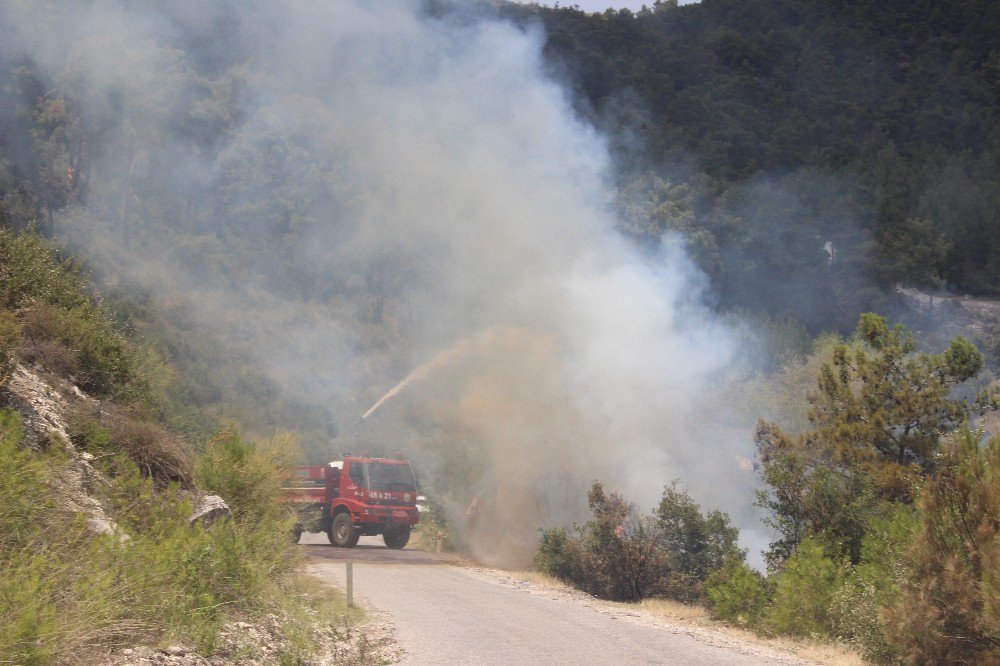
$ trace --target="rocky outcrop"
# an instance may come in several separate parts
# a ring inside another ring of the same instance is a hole
[[[939,326],[944,322],[961,328],[957,332],[969,337],[980,346],[993,350],[1000,348],[1000,299],[990,298],[981,298],[948,294],[933,294],[921,291],[915,288],[908,288],[897,285],[895,291],[913,311],[932,316],[935,325]]]
[[[95,402],[75,386],[68,385],[60,391],[39,375],[23,365],[18,365],[10,379],[0,390],[0,407],[12,408],[19,414],[24,427],[25,444],[36,451],[57,447],[68,454],[69,462],[58,470],[53,479],[53,492],[56,502],[65,510],[84,515],[92,532],[104,534],[116,533],[115,526],[100,503],[88,494],[88,489],[106,482],[90,463],[92,455],[78,451],[71,441],[67,431],[65,416],[69,405]]]
[[[256,622],[235,621],[227,623],[219,634],[214,655],[202,656],[191,646],[177,645],[157,650],[145,646],[119,650],[108,656],[105,663],[115,666],[148,666],[160,664],[182,666],[238,666],[278,665],[286,663],[300,663],[319,666],[325,664],[380,664],[397,663],[403,655],[394,639],[394,628],[385,615],[369,608],[369,620],[363,625],[344,624],[335,626],[321,620],[314,610],[307,609],[304,616],[293,618],[270,615]],[[296,654],[303,646],[294,647],[289,644],[283,626],[294,621],[300,635],[306,635],[310,654]]]
[[[25,441],[33,450],[41,450],[55,444],[71,453],[75,451],[68,436],[64,416],[65,398],[38,375],[22,365],[18,365],[6,384],[0,391],[0,405],[14,409],[20,415],[25,431]]]
[[[206,528],[221,520],[224,521],[231,519],[231,509],[219,495],[206,495],[199,498],[194,511],[189,519],[189,524],[192,526],[199,524]]]

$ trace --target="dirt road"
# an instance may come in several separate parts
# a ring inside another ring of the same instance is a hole
[[[303,543],[324,544],[307,546],[313,573],[343,589],[346,560],[353,560],[355,598],[388,614],[396,628],[396,638],[404,652],[403,664],[570,664],[593,663],[622,664],[800,664],[806,662],[718,631],[668,621],[640,611],[598,601],[584,595],[537,586],[501,571],[465,565],[432,554],[411,550],[393,551],[383,548],[379,538],[362,539],[357,549],[338,549],[328,545],[324,537],[305,535]]]

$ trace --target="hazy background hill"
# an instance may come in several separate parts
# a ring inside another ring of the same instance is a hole
[[[687,7],[661,3],[647,11],[588,14],[577,10],[507,6],[501,11],[524,22],[541,21],[546,30],[545,52],[554,70],[566,76],[579,97],[579,109],[616,135],[624,182],[651,167],[669,180],[693,182],[701,197],[698,219],[709,228],[726,260],[723,268],[706,265],[724,303],[781,309],[781,299],[769,297],[775,283],[792,276],[803,281],[824,280],[819,239],[832,239],[840,250],[838,258],[881,289],[897,281],[992,296],[1000,291],[997,188],[1000,149],[997,116],[1000,105],[1000,17],[995,4],[984,0],[945,2],[749,0],[707,0]],[[703,222],[708,210],[735,215],[738,221],[726,226]],[[828,305],[819,305],[814,322],[826,326],[839,317]],[[799,307],[786,305],[796,316],[810,318]],[[840,306],[857,307],[865,296]],[[745,292],[747,278],[759,291]],[[768,215],[754,214],[762,205]]]

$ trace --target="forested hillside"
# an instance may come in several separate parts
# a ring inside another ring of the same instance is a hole
[[[545,50],[554,70],[569,77],[584,112],[615,132],[626,186],[672,202],[672,210],[649,218],[641,232],[656,235],[667,227],[686,231],[725,303],[788,312],[817,325],[851,326],[843,310],[875,303],[872,293],[858,293],[858,286],[886,287],[898,282],[975,294],[1000,294],[1000,189],[1000,13],[990,0],[935,1],[706,0],[685,6],[660,1],[635,14],[627,10],[588,14],[575,9],[505,6],[504,13],[526,22],[540,19],[546,30]],[[829,304],[814,310],[791,301],[783,283],[790,278]],[[842,268],[828,267],[822,245],[831,240]],[[667,185],[638,180],[648,168],[662,175]],[[825,282],[849,285],[841,291]]]

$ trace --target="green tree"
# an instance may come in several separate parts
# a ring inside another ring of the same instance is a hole
[[[601,483],[595,481],[588,494],[588,504],[593,517],[584,528],[582,544],[592,559],[588,567],[591,576],[600,582],[605,597],[618,600],[638,601],[656,591],[660,583],[660,575],[664,565],[662,552],[658,547],[658,525],[651,517],[638,515],[632,505],[616,492],[606,493]]]
[[[685,601],[694,601],[701,597],[701,585],[711,573],[721,568],[728,558],[742,561],[746,553],[738,548],[738,529],[732,526],[728,515],[717,510],[702,515],[701,508],[680,486],[677,480],[665,488],[655,514],[658,525],[659,539],[667,559],[667,595]]]
[[[757,430],[756,441],[768,489],[760,494],[759,503],[771,512],[770,522],[782,536],[772,545],[771,560],[775,566],[788,557],[806,534],[813,533],[857,563],[867,524],[887,502],[911,503],[919,481],[935,469],[939,438],[981,411],[996,407],[996,393],[984,392],[973,402],[954,397],[954,388],[976,376],[984,364],[982,354],[964,338],[956,338],[942,354],[920,352],[911,334],[899,326],[890,329],[883,317],[868,313],[860,318],[855,340],[835,347],[832,362],[821,366],[817,391],[810,396],[809,430],[793,437],[776,425],[762,421]]]
[[[994,436],[982,447],[982,433],[965,427],[952,435],[942,454],[938,470],[924,487],[919,500],[921,520],[915,543],[908,557],[909,572],[902,593],[888,613],[888,635],[909,661],[917,663],[995,663],[1000,661],[1000,436]]]
[[[771,591],[769,583],[762,574],[751,569],[742,559],[730,558],[724,565],[709,576],[705,584],[705,592],[711,611],[715,616],[738,625],[749,626],[757,626],[764,615],[770,602]]]
[[[847,570],[846,562],[829,558],[821,544],[807,537],[800,544],[794,555],[788,560],[782,573],[777,577],[773,604],[766,619],[766,624],[778,632],[804,636],[832,636],[835,631],[832,610],[835,591],[842,583]]]

